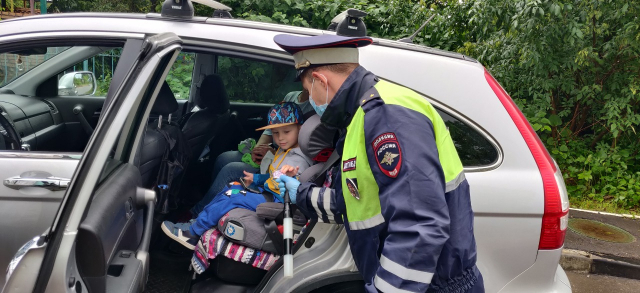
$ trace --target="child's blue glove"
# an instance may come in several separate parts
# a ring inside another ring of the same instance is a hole
[[[277,197],[284,203],[284,197],[285,191],[288,191],[289,196],[292,204],[296,204],[296,200],[297,192],[298,188],[301,183],[294,178],[284,175],[282,175],[275,181],[279,183],[280,195]]]

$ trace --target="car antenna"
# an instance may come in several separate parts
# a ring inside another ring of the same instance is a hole
[[[413,40],[417,35],[431,20],[436,14],[433,14],[422,24],[418,30],[413,33],[410,37],[399,39],[398,41],[412,44],[413,42]]]

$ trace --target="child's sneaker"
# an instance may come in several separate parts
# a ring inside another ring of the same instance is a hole
[[[174,240],[178,242],[190,250],[194,250],[199,238],[197,235],[193,235],[190,231],[191,222],[185,223],[173,223],[168,221],[164,221],[161,226],[165,234]]]

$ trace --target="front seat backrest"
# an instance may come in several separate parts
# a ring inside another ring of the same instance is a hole
[[[333,144],[336,130],[327,126],[320,121],[320,116],[314,115],[304,122],[299,133],[298,140],[300,148],[305,155],[310,158],[316,163],[308,168],[300,175],[299,182],[309,182],[320,176],[325,164],[333,152]]]
[[[199,110],[193,113],[184,124],[182,130],[191,148],[192,160],[197,160],[202,152],[205,146],[216,134],[221,127],[226,124],[229,117],[229,111],[230,103],[222,79],[216,73],[205,77],[202,82],[200,88],[200,94],[196,96],[195,103]]]
[[[139,154],[140,158],[139,165],[139,169],[142,176],[142,182],[144,187],[151,188],[157,176],[163,155],[168,147],[166,139],[157,131],[155,126],[150,126],[145,132],[143,142]],[[178,104],[168,84],[164,82],[151,110],[151,115],[161,115],[165,117],[178,110]]]

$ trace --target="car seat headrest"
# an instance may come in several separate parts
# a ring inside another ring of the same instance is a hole
[[[173,93],[166,80],[162,85],[157,97],[152,108],[151,113],[159,115],[167,115],[175,112],[178,110],[179,106]]]
[[[305,121],[300,130],[298,138],[299,146],[304,154],[315,161],[320,162],[326,162],[333,150],[333,140],[336,132],[336,128],[331,128],[320,122],[320,116],[314,115]]]
[[[211,74],[204,78],[201,83],[199,96],[197,96],[195,102],[198,107],[202,109],[208,109],[215,114],[221,114],[226,113],[229,109],[230,105],[227,93],[225,89],[223,80],[218,74]]]

